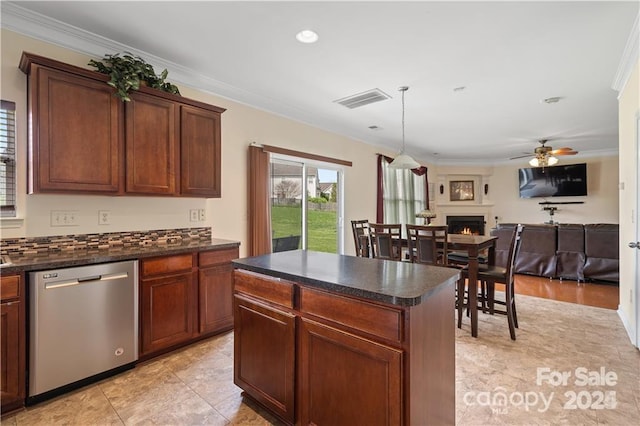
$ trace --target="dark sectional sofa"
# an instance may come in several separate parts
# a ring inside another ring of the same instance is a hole
[[[619,282],[619,224],[563,224],[551,225],[523,224],[520,247],[515,260],[515,273],[534,275],[552,278],[562,278],[583,281],[598,281]],[[496,247],[496,264],[504,267],[509,249],[508,243],[516,224],[506,222],[491,230],[491,235],[499,236]]]

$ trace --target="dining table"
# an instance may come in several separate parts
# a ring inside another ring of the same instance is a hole
[[[478,331],[478,295],[477,288],[479,265],[479,253],[487,249],[487,259],[488,265],[495,265],[495,249],[497,238],[496,236],[484,235],[447,234],[447,250],[466,251],[468,256],[468,280],[469,284],[468,297],[468,306],[471,323],[471,333],[473,337],[477,337]],[[462,298],[463,294],[458,296]]]

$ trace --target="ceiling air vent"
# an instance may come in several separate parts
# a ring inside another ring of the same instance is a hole
[[[333,101],[348,108],[352,109],[364,106],[373,103],[389,99],[391,97],[380,90],[376,88],[357,94]]]

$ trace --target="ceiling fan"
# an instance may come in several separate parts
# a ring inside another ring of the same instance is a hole
[[[552,166],[558,163],[556,156],[573,155],[577,154],[579,152],[567,147],[560,148],[554,150],[552,147],[544,145],[548,142],[548,139],[542,139],[537,141],[542,145],[534,149],[534,155],[529,162],[530,165],[534,167],[539,167]],[[513,157],[510,160],[528,157],[530,154]]]

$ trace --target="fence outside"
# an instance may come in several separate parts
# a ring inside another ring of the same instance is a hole
[[[337,202],[332,202],[320,203],[308,202],[306,207],[310,210],[323,211],[337,211]],[[289,206],[293,207],[295,206],[300,207],[301,199],[289,198],[272,198],[271,203],[272,205],[281,206]]]

